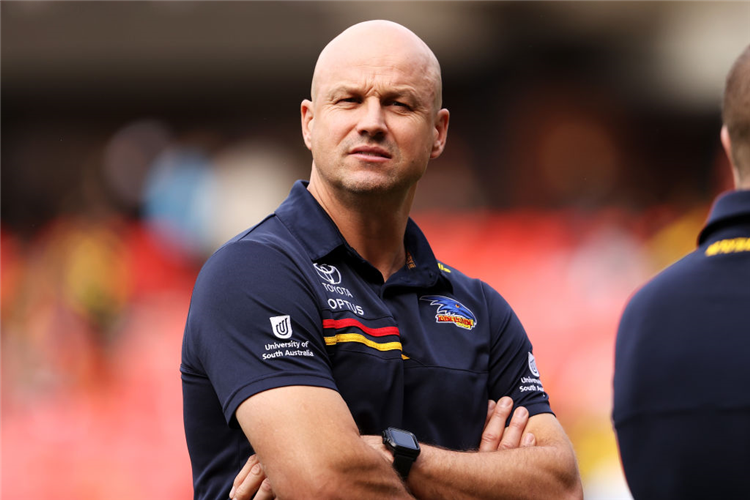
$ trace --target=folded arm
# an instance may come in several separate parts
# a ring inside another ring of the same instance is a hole
[[[244,401],[235,413],[242,428],[256,452],[257,460],[263,465],[245,476],[259,483],[266,476],[275,496],[279,498],[310,498],[321,499],[346,498],[371,499],[394,498],[411,498],[401,480],[384,457],[362,440],[347,406],[338,393],[326,388],[303,386],[291,386],[277,388],[259,393]],[[247,488],[235,493],[235,498],[241,498],[254,487],[249,483]],[[248,470],[253,469],[254,463],[249,463]]]
[[[408,484],[411,491],[419,499],[472,499],[487,498],[518,499],[582,499],[582,488],[575,457],[571,444],[554,416],[550,414],[539,414],[528,419],[520,447],[505,447],[500,445],[496,451],[483,452],[482,447],[488,448],[488,442],[484,438],[479,452],[457,452],[430,446],[422,446],[422,452],[409,473]],[[533,435],[534,446],[525,446],[527,433]],[[512,423],[506,432],[515,432]]]
[[[421,499],[462,498],[533,498],[582,499],[582,489],[572,448],[562,429],[553,415],[543,414],[529,418],[525,408],[518,407],[508,427],[504,427],[512,409],[512,400],[506,396],[496,404],[490,400],[488,415],[478,452],[460,452],[422,445],[422,451],[408,478],[408,484],[412,494]],[[252,456],[236,479],[231,497],[236,500],[249,500],[256,491],[255,500],[275,499],[277,494],[267,479],[257,456]],[[392,456],[382,443],[381,436],[361,436],[361,441],[367,444],[380,455],[391,474],[385,474],[392,479]]]

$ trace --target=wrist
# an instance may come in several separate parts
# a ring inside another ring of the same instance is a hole
[[[431,445],[421,445],[421,452],[411,469],[406,484],[409,491],[417,498],[425,498],[446,500],[456,498],[455,491],[450,488],[452,481],[451,476],[459,468],[459,464],[455,462],[455,456],[458,452]]]
[[[407,481],[411,468],[418,458],[421,451],[417,438],[411,432],[400,429],[390,427],[383,432],[383,444],[392,456],[392,466],[399,474],[402,480]]]

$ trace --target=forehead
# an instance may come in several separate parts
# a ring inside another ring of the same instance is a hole
[[[430,98],[435,96],[438,77],[428,56],[418,51],[391,46],[380,45],[354,48],[352,46],[340,47],[326,54],[318,63],[314,77],[319,92],[325,95],[335,88],[351,86],[373,88],[380,91],[385,90],[409,89]]]
[[[332,68],[321,76],[324,77],[320,80],[321,88],[331,89],[341,87],[374,87],[381,90],[409,89],[413,91],[433,95],[434,81],[427,76],[424,70],[416,70],[412,67],[393,64],[386,62],[373,62],[358,64],[342,64]]]

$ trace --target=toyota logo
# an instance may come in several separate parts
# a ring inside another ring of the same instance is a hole
[[[314,264],[315,269],[320,277],[327,282],[332,285],[336,285],[341,283],[341,275],[339,271],[335,266],[323,264]]]

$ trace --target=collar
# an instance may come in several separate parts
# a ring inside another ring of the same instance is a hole
[[[706,224],[699,235],[698,242],[699,245],[706,241],[710,234],[729,223],[735,221],[739,218],[750,218],[750,190],[737,190],[725,193],[719,196],[714,202],[708,217]]]
[[[339,249],[343,249],[351,256],[362,262],[366,262],[346,241],[331,218],[307,189],[309,182],[298,180],[294,184],[287,199],[276,209],[275,214],[305,249],[312,261],[317,262]],[[434,286],[442,276],[433,252],[426,238],[415,222],[409,217],[404,238],[405,247],[407,252],[407,265],[389,280],[388,285],[429,287]]]
[[[322,207],[307,189],[308,181],[297,180],[294,184],[287,199],[276,209],[275,214],[303,246],[313,262],[318,261],[340,247],[348,245],[335,224]]]

